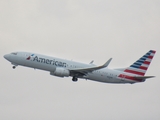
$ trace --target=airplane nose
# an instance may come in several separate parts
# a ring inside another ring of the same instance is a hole
[[[4,55],[4,58],[8,60],[9,58],[9,54],[5,54],[7,55]]]

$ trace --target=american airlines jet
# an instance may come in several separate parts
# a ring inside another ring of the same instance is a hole
[[[124,83],[128,83],[132,84],[135,83],[144,82],[147,78],[151,78],[155,76],[145,76],[145,74],[156,52],[157,51],[151,50],[148,52],[135,62],[131,65],[128,67],[120,69],[111,69],[107,68],[107,67],[112,59],[111,57],[105,64],[104,64],[100,66],[97,66],[93,64],[93,60],[90,64],[86,64],[67,60],[48,56],[43,55],[34,53],[24,52],[12,52],[14,53],[4,55],[4,58],[11,62],[12,65],[14,65],[13,68],[14,69],[19,65],[32,68],[37,69],[48,71],[50,72],[50,75],[52,75],[60,77],[67,77],[71,76],[73,81],[77,81],[79,79],[77,78],[87,79],[100,82],[109,83],[120,83],[118,84]]]

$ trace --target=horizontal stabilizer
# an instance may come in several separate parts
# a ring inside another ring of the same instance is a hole
[[[154,76],[134,76],[134,78],[139,79],[146,79],[156,77]]]

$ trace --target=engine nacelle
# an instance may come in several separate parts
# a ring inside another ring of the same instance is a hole
[[[58,66],[54,72],[50,72],[50,75],[52,75],[60,77],[68,77],[70,75],[70,71],[64,68],[59,67]]]

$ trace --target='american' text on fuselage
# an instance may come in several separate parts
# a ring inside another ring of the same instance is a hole
[[[36,61],[42,63],[49,64],[61,67],[66,67],[66,63],[64,62],[54,60],[56,59],[52,60],[43,58],[38,58],[40,57],[36,56],[33,58],[33,61]]]

